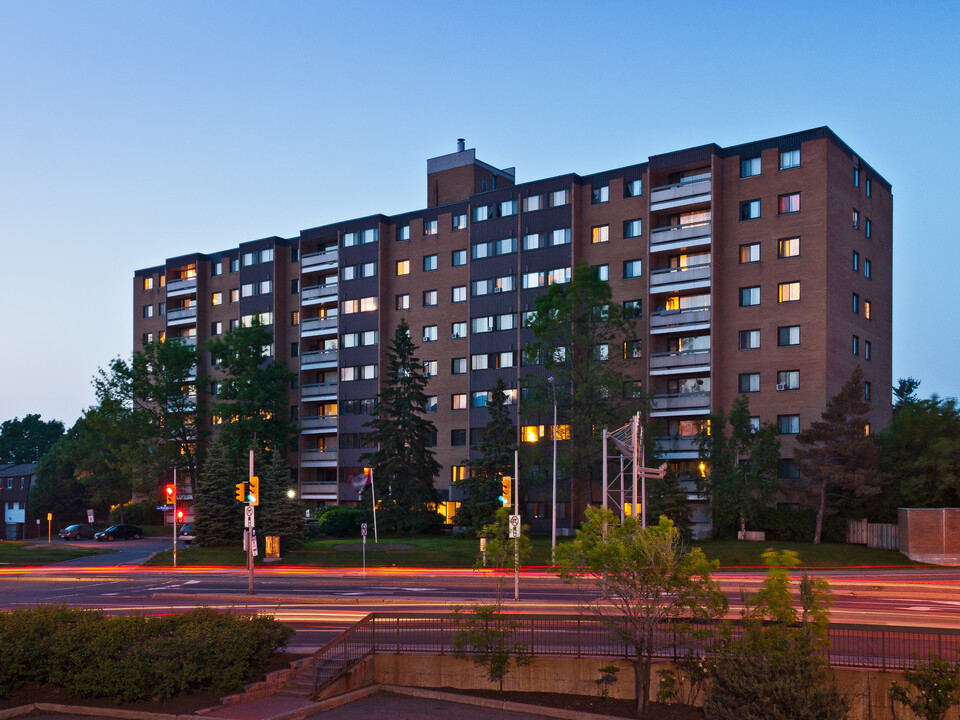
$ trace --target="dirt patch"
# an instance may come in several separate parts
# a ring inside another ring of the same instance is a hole
[[[623,718],[636,718],[637,714],[635,700],[629,700],[557,693],[499,691],[495,690],[465,690],[447,687],[432,689],[443,692],[517,702],[542,707],[551,707]],[[657,703],[651,702],[646,717],[658,720],[704,720],[703,709],[686,705]]]
[[[390,551],[408,551],[418,549],[414,545],[399,543],[369,543],[366,547],[366,553]],[[336,551],[357,552],[363,551],[363,543],[350,543],[346,544],[339,544],[334,546]]]

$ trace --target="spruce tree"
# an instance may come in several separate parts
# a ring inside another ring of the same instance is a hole
[[[839,392],[829,400],[826,411],[821,414],[821,420],[814,422],[797,436],[797,444],[794,457],[798,470],[816,499],[817,515],[813,543],[820,544],[824,514],[835,507],[835,501],[828,505],[828,494],[840,499],[844,494],[861,499],[876,495],[882,487],[882,479],[879,472],[879,448],[866,431],[871,406],[864,398],[864,382],[862,370],[858,365]]]
[[[228,459],[226,448],[218,438],[209,447],[204,465],[197,482],[194,507],[194,521],[196,542],[200,545],[209,546],[240,545],[242,541],[242,503],[237,502],[235,485],[246,478],[245,473],[234,463]]]
[[[436,437],[436,426],[424,417],[427,381],[406,321],[402,318],[396,329],[386,360],[386,371],[372,419],[364,426],[371,429],[367,439],[378,448],[360,458],[372,467],[380,524],[385,530],[401,533],[417,533],[439,529],[443,518],[435,509],[441,498],[433,483],[441,468],[430,448],[432,438]]]
[[[261,454],[257,459],[258,466],[265,469],[260,471],[260,497],[257,509],[257,530],[264,536],[268,535],[279,536],[281,553],[295,549],[302,544],[306,530],[305,509],[299,498],[289,496],[288,491],[295,488],[289,469],[281,453],[274,452],[268,462]]]
[[[515,444],[515,429],[511,422],[506,401],[504,378],[499,377],[488,402],[489,421],[486,426],[485,437],[480,447],[481,457],[471,462],[469,476],[458,482],[458,486],[465,494],[456,513],[455,523],[469,532],[476,533],[496,520],[497,511],[502,507],[499,497],[502,485],[502,475],[512,475],[513,455]]]

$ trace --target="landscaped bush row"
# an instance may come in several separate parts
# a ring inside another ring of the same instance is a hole
[[[205,608],[185,613],[155,617],[141,614],[109,617],[98,611],[71,609],[61,605],[20,608],[0,615],[0,697],[28,682],[58,686],[77,696],[109,698],[121,702],[160,700],[180,693],[212,689],[224,692],[237,691],[288,642],[294,630],[266,616],[232,614]]]
[[[808,508],[766,508],[761,514],[757,529],[767,531],[766,540],[798,542],[812,542],[816,521],[816,511]],[[823,520],[822,541],[845,543],[846,535],[846,519],[836,515],[827,515]]]

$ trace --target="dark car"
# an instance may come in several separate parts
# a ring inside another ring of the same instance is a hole
[[[84,524],[74,524],[59,530],[59,537],[66,540],[94,539],[95,535],[95,531],[91,526]]]
[[[184,542],[188,546],[195,540],[194,531],[194,524],[190,522],[185,524],[179,529],[178,538]]]
[[[99,541],[107,541],[127,539],[140,539],[143,535],[143,530],[139,527],[127,524],[117,524],[95,534],[95,539]]]

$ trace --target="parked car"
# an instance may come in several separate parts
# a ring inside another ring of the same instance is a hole
[[[188,547],[194,540],[194,523],[188,522],[179,529],[178,538],[184,542]]]
[[[84,524],[74,524],[60,530],[58,534],[60,538],[67,540],[94,539],[95,535],[95,531],[91,526]]]
[[[107,541],[127,539],[140,539],[143,535],[143,530],[139,527],[127,524],[117,524],[95,534],[94,538],[99,541]]]

